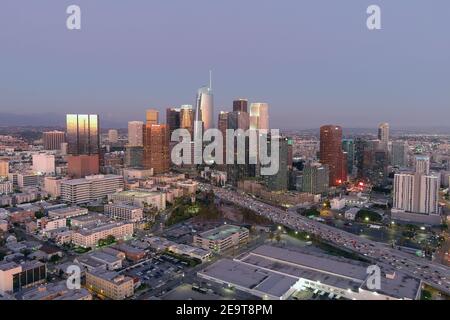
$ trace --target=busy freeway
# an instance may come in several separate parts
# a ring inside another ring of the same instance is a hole
[[[384,244],[375,242],[307,218],[297,214],[295,210],[290,210],[286,211],[259,201],[252,197],[229,190],[208,185],[203,185],[202,188],[214,191],[216,197],[221,200],[233,203],[251,210],[270,219],[275,223],[288,227],[294,230],[305,231],[338,246],[343,247],[365,256],[374,260],[381,266],[389,266],[399,270],[413,277],[420,279],[424,282],[450,295],[450,268],[385,246]]]

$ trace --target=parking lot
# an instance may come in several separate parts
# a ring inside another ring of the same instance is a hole
[[[153,258],[138,266],[129,268],[125,273],[128,276],[140,279],[142,284],[144,284],[150,289],[157,289],[163,285],[169,280],[172,280],[177,277],[183,277],[184,272],[189,267],[181,261],[174,259],[161,255],[157,257]]]

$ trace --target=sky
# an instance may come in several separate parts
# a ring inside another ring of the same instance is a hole
[[[213,69],[213,88],[215,95],[215,111],[231,109],[233,98],[248,98],[250,102],[269,102],[271,127],[283,129],[308,129],[331,123],[353,128],[374,127],[380,122],[390,122],[392,127],[450,127],[450,44],[449,31],[450,1],[444,0],[228,0],[1,0],[0,5],[0,122],[15,114],[37,119],[44,117],[61,119],[63,125],[65,113],[99,113],[103,124],[125,127],[127,121],[145,119],[145,109],[156,108],[164,114],[167,107],[194,104],[197,89],[209,81],[209,70]],[[71,31],[66,28],[66,8],[72,4],[80,5],[82,14],[81,30]],[[366,28],[367,7],[372,4],[380,5],[382,29],[371,31]]]

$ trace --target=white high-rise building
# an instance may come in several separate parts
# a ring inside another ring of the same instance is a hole
[[[38,154],[33,154],[32,156],[33,170],[35,173],[42,174],[46,174],[48,175],[55,174],[55,156],[50,154],[40,153]]]
[[[110,143],[117,143],[118,141],[118,131],[115,129],[110,129],[108,132],[108,139]]]
[[[396,174],[394,178],[394,193],[393,202],[394,200],[393,206],[394,208],[408,212],[414,212],[414,204],[416,200],[415,197],[415,175],[409,174]]]
[[[394,178],[394,187],[393,210],[414,213],[427,214],[425,215],[439,214],[439,193],[440,179],[439,175],[430,174],[428,175],[420,173],[410,174],[412,173],[406,173],[404,174],[396,174]]]
[[[132,147],[142,147],[143,145],[143,129],[144,123],[141,121],[130,121],[132,122],[128,122],[128,145]]]
[[[439,195],[440,177],[437,175],[421,175],[420,179],[421,179],[420,183],[419,200],[419,213],[434,214],[439,214]]]
[[[415,159],[415,172],[419,174],[423,174],[428,175],[430,172],[430,158],[427,156],[416,156]]]
[[[250,129],[261,130],[269,130],[269,105],[266,103],[252,103],[250,107]]]

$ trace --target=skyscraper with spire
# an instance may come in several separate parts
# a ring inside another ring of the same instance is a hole
[[[214,122],[213,118],[214,110],[214,101],[212,87],[212,74],[210,70],[210,81],[209,86],[205,86],[199,89],[197,95],[196,103],[195,120],[195,126],[194,130],[197,134],[202,127],[205,131],[209,129],[214,128]]]

